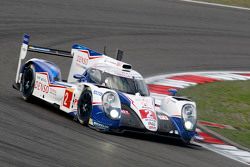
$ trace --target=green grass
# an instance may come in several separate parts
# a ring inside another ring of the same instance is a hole
[[[210,2],[222,4],[229,5],[244,7],[250,7],[250,0],[200,0],[198,1]]]
[[[246,147],[250,148],[250,81],[229,81],[225,82],[220,82],[201,85],[184,89],[179,92],[179,95],[181,95],[189,97],[197,103],[198,115],[198,119],[201,120],[214,122],[233,126],[237,130],[230,130],[214,129],[218,132],[228,138]]]

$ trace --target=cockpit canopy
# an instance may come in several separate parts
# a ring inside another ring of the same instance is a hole
[[[137,92],[138,93],[142,96],[149,96],[149,93],[148,88],[143,79],[141,78],[139,79],[134,77],[130,78],[128,77],[124,77],[112,74],[102,70],[94,68],[89,68],[84,74],[88,81],[88,82],[95,83],[95,84],[105,86],[111,89],[117,90],[128,94],[133,94],[134,96]]]

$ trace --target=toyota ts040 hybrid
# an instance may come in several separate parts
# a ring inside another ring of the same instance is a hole
[[[178,137],[187,144],[192,138],[196,136],[195,130],[197,121],[196,104],[185,98],[173,96],[168,96],[162,100],[161,105],[156,107],[154,98],[150,96],[150,93],[144,81],[143,77],[128,64],[121,61],[122,55],[118,54],[116,59],[107,56],[96,52],[82,45],[76,44],[72,46],[71,52],[29,45],[29,35],[24,35],[20,53],[16,77],[13,87],[22,93],[22,97],[28,101],[35,97],[47,102],[56,106],[61,110],[74,116],[80,123],[100,131],[112,132],[137,131],[139,132]],[[72,58],[72,62],[67,80],[62,80],[60,70],[56,64],[43,59],[33,58],[23,63],[28,52],[36,52],[44,54],[61,56],[65,57]]]

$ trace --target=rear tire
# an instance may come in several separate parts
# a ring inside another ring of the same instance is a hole
[[[87,89],[84,89],[78,101],[77,114],[77,118],[80,123],[87,126],[88,124],[89,119],[91,114],[92,108],[92,93],[90,89],[89,88],[85,88]]]
[[[34,89],[35,79],[35,69],[33,65],[32,64],[26,67],[25,68],[23,72],[23,74],[21,80],[20,89],[21,87],[20,91],[21,89],[23,99],[27,101],[31,101],[32,97],[33,97],[32,94]]]

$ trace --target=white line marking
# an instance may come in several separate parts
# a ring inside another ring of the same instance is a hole
[[[240,150],[237,150],[233,151],[227,151],[233,155],[243,157],[250,157],[250,153],[245,151]]]
[[[156,97],[158,99],[162,99],[166,97],[166,95],[155,93],[150,93],[152,97],[153,96]]]
[[[219,73],[223,73],[232,74],[237,73],[237,74],[241,73],[242,74],[250,74],[250,71],[204,71],[200,72],[188,72],[172,73],[159,75],[145,78],[146,83],[151,84],[152,84],[157,81],[162,80],[166,78],[172,77],[174,76],[189,75],[193,74],[191,75],[202,75],[211,74],[215,75]]]
[[[212,74],[208,73],[206,74],[200,74],[203,76],[216,79],[227,80],[246,80],[250,79],[250,77],[246,76],[240,75],[229,73],[219,73],[215,75],[216,74],[210,73]]]
[[[204,2],[193,0],[179,0],[181,1],[193,3],[201,4],[214,6],[223,7],[235,9],[244,10],[250,11],[250,8],[236,6],[230,5],[225,5],[216,3]]]
[[[160,81],[153,83],[156,85],[160,85],[173,87],[180,88],[185,88],[191,86],[197,85],[196,83],[183,81],[179,80],[169,79],[165,79],[163,80],[158,80]]]
[[[248,159],[243,158],[239,156],[234,156],[228,153],[230,152],[219,149],[215,149],[217,148],[210,144],[200,143],[198,143],[194,142],[194,144],[195,144],[199,145],[209,150],[217,153],[224,156],[234,160],[242,163],[248,165],[250,165],[248,161]]]
[[[213,146],[219,149],[228,150],[238,150],[235,146],[225,145],[212,144]]]

